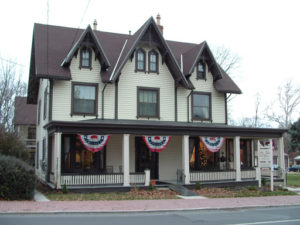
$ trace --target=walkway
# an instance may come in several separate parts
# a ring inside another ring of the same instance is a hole
[[[163,200],[133,200],[111,201],[57,201],[45,202],[23,201],[0,201],[0,213],[55,213],[78,212],[137,212],[144,211],[142,212],[161,211],[186,210],[211,209],[230,209],[237,208],[260,207],[285,206],[290,205],[300,205],[300,195],[294,196],[280,196],[264,197],[242,198],[200,199],[185,199]]]

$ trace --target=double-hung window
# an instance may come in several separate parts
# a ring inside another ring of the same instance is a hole
[[[136,53],[136,70],[139,71],[145,71],[146,63],[145,64],[146,56],[145,51],[142,49],[138,49]]]
[[[138,88],[138,101],[137,105],[138,109],[138,117],[159,117],[159,89],[155,88]]]
[[[149,72],[158,72],[158,55],[156,51],[155,50],[151,50],[148,55],[149,61]]]
[[[85,68],[91,68],[91,50],[87,48],[83,48],[82,50],[81,48],[80,67]]]
[[[195,120],[211,120],[211,95],[210,93],[194,92],[192,96],[192,118]]]
[[[200,61],[197,65],[197,79],[206,79],[205,67],[205,63],[202,61]]]
[[[72,89],[72,104],[72,114],[79,114],[96,115],[97,113],[97,93],[98,85],[96,84],[75,83],[74,83],[73,82]]]

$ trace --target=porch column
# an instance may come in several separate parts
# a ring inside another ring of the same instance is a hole
[[[281,137],[277,139],[278,141],[278,145],[277,143],[278,149],[278,163],[277,161],[280,171],[282,172],[281,177],[283,180],[284,178],[284,186],[286,186],[286,179],[285,172],[286,174],[285,168],[285,164],[284,147],[284,142],[283,137]]]
[[[55,158],[54,156],[55,162],[55,177],[56,187],[57,189],[61,189],[61,181],[60,183],[61,177],[61,137],[62,133],[61,132],[58,132],[54,133],[54,149]]]
[[[123,134],[123,140],[122,151],[123,169],[123,173],[124,181],[123,186],[130,186],[130,182],[129,165],[129,139],[130,135],[128,134]]]
[[[190,180],[189,163],[189,137],[188,135],[184,135],[182,138],[182,166],[185,177],[184,175],[184,184],[190,184]]]
[[[241,137],[237,136],[235,137],[234,138],[234,159],[235,163],[236,177],[236,181],[241,181],[241,171],[240,154],[240,138]]]

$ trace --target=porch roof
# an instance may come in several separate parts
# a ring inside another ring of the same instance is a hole
[[[127,134],[150,135],[181,135],[204,136],[223,136],[227,137],[236,136],[246,137],[267,138],[277,138],[282,137],[283,133],[288,131],[285,129],[261,128],[251,128],[232,126],[221,124],[217,124],[193,122],[182,122],[164,121],[142,120],[128,120],[92,119],[90,120],[83,120],[74,122],[70,121],[52,121],[45,125],[44,127],[48,130],[49,134],[53,134],[54,132],[71,133],[94,134],[92,133],[101,134]]]

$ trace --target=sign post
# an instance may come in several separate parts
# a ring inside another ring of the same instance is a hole
[[[270,188],[272,192],[273,190],[273,185],[274,187],[273,180],[273,152],[272,143],[272,139],[267,139],[269,140],[259,141],[258,147],[258,157],[259,163],[261,168],[266,168],[270,169]]]

